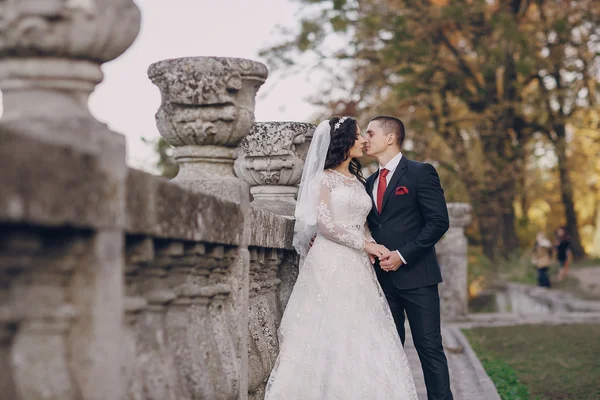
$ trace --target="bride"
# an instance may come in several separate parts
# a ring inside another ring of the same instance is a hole
[[[366,191],[358,157],[362,156],[366,140],[361,137],[356,119],[335,117],[320,123],[314,134],[306,160],[298,197],[294,235],[294,245],[301,257],[300,272],[283,316],[279,330],[280,352],[267,384],[265,400],[416,400],[417,396],[412,374],[385,297],[380,287],[369,258],[377,257],[388,250],[374,242],[366,224],[366,218],[372,207],[372,200]],[[317,237],[309,251],[310,240],[316,233]]]

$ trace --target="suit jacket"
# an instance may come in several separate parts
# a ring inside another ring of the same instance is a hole
[[[437,172],[432,165],[407,159],[403,156],[385,191],[381,213],[376,208],[372,193],[375,180],[379,177],[378,171],[366,180],[366,188],[373,201],[372,209],[368,217],[368,224],[374,239],[391,250],[399,250],[407,263],[394,272],[384,272],[376,262],[375,267],[379,281],[391,280],[398,289],[411,289],[429,286],[442,282],[441,270],[437,260],[434,246],[449,228],[449,220],[446,202]]]

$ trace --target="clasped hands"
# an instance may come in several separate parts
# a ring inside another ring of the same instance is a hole
[[[388,250],[385,246],[372,242],[367,242],[365,249],[369,256],[371,263],[374,264],[377,257],[380,261],[379,264],[381,269],[387,272],[396,271],[403,263],[399,256],[398,251],[392,251]]]
[[[385,246],[378,244],[374,242],[367,242],[364,249],[367,253],[372,264],[374,265],[376,257],[380,262],[380,268],[386,272],[395,271],[400,267],[403,263],[397,251],[392,251],[388,250]],[[312,237],[308,247],[311,248],[314,242],[316,235]]]

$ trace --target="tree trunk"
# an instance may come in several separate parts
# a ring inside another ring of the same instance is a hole
[[[509,207],[507,211],[505,211],[503,215],[502,236],[503,247],[505,250],[507,255],[516,251],[520,248],[520,241],[515,226],[516,218],[513,205],[509,204],[504,207]]]
[[[501,213],[499,211],[499,205],[493,196],[488,196],[482,191],[471,191],[470,196],[472,200],[473,211],[476,217],[480,239],[480,243],[484,254],[489,260],[496,260],[502,255],[503,251],[500,241],[500,230],[497,228],[502,225]]]
[[[585,257],[585,251],[581,243],[577,221],[577,216],[575,211],[573,197],[574,197],[572,184],[568,169],[568,160],[566,150],[566,130],[564,124],[556,124],[554,129],[557,136],[554,141],[556,154],[557,155],[560,184],[561,198],[565,209],[566,227],[566,231],[569,236],[574,258],[577,260]]]
[[[512,254],[520,248],[520,241],[517,234],[516,225],[516,217],[514,203],[517,198],[518,185],[517,184],[517,178],[519,174],[519,169],[517,163],[513,162],[510,170],[514,171],[512,177],[503,186],[503,190],[499,195],[499,207],[501,211],[501,225],[497,228],[501,230],[501,238],[503,251],[505,256]]]

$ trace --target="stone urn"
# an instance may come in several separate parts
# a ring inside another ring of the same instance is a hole
[[[250,130],[254,122],[255,95],[269,74],[266,66],[258,62],[238,58],[194,57],[166,60],[155,63],[149,67],[148,75],[151,80],[160,90],[162,97],[162,103],[156,115],[157,126],[160,133],[168,143],[175,147],[173,156],[180,165],[180,171],[174,180],[205,191],[221,191],[225,198],[228,190],[227,180],[236,180],[233,171],[233,164],[236,157],[236,148]]]
[[[4,95],[4,123],[23,119],[24,114],[30,120],[38,118],[58,120],[74,116],[92,120],[87,107],[88,96],[102,80],[101,64],[114,59],[123,53],[134,42],[140,27],[140,13],[133,0],[10,0],[0,2],[0,87]]]
[[[253,205],[266,208],[278,214],[292,216],[294,212],[299,183],[301,179],[306,151],[315,128],[313,124],[294,122],[260,122],[254,124],[250,133],[241,143],[238,149],[238,156],[235,163],[235,174],[251,186],[250,190],[253,197]]]

